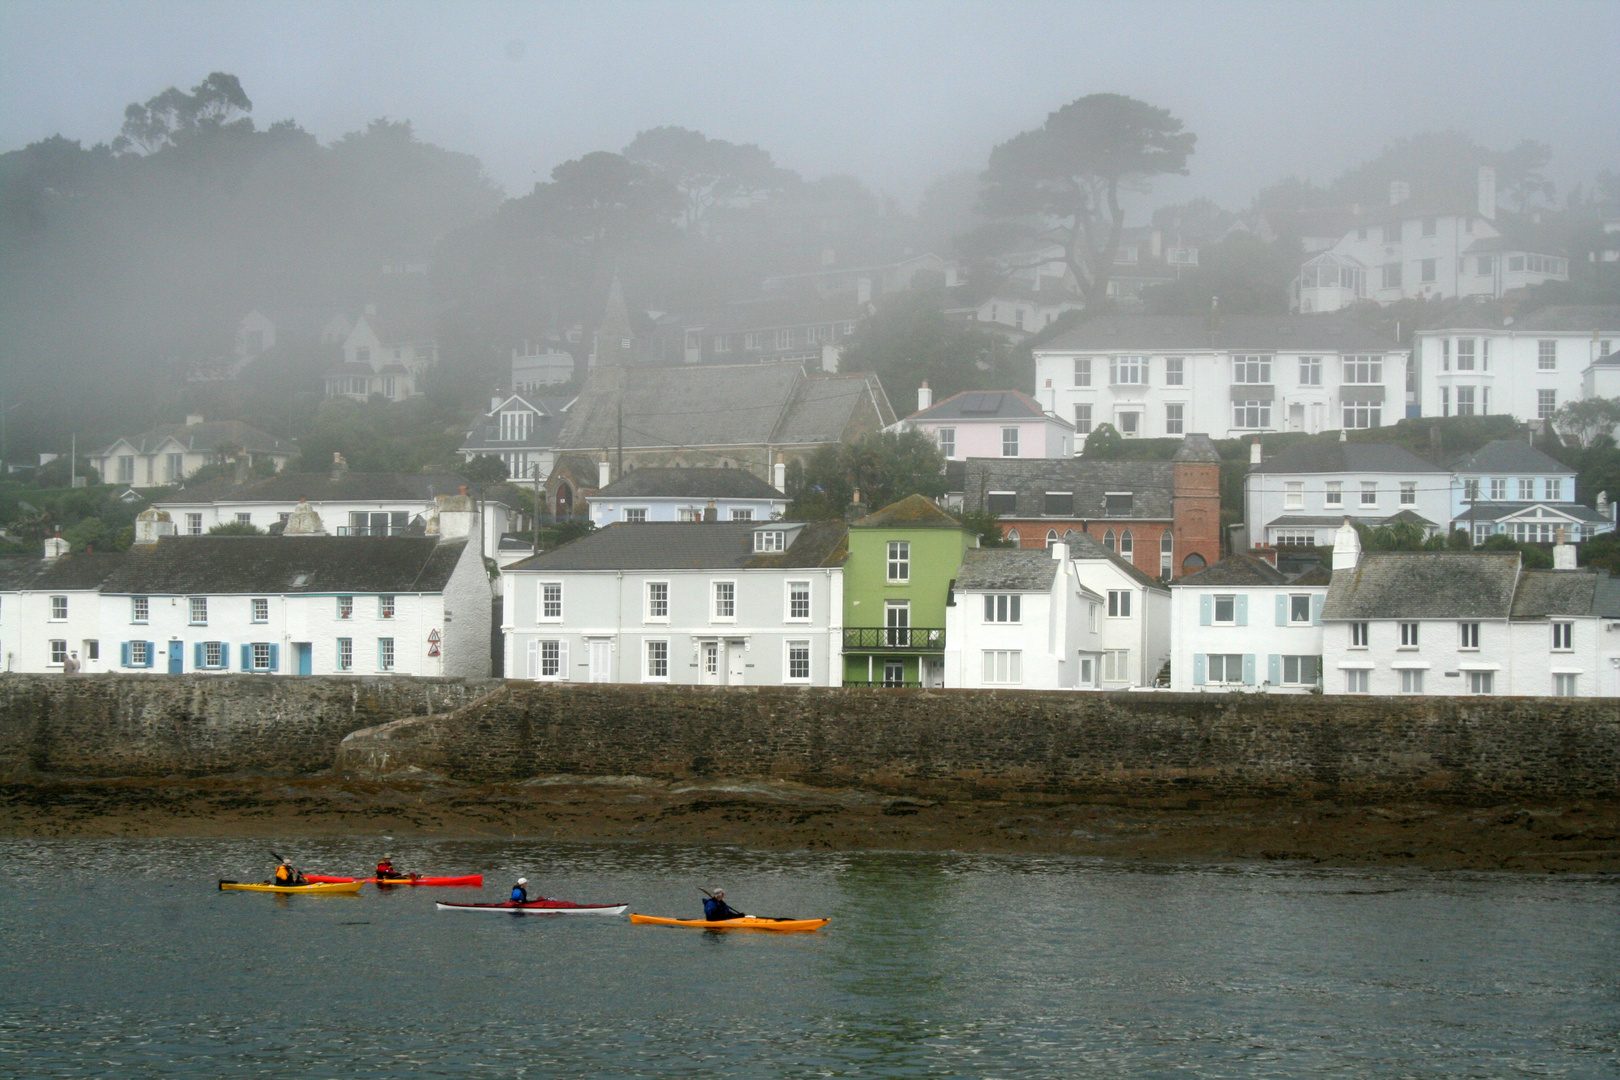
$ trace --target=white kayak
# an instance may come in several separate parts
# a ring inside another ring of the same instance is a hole
[[[478,903],[437,901],[436,906],[439,910],[492,912],[516,915],[595,915],[616,916],[623,915],[628,908],[627,904],[606,904],[584,905],[561,900],[540,899],[517,905],[510,901],[498,903]]]

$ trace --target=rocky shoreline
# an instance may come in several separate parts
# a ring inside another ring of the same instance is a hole
[[[659,781],[636,777],[551,776],[510,785],[466,786],[423,775],[372,782],[332,777],[84,780],[39,777],[0,785],[0,835],[12,837],[317,836],[527,837],[578,842],[712,843],[763,849],[897,850],[1072,855],[1171,862],[1287,860],[1334,866],[1395,866],[1544,873],[1620,873],[1620,802],[1601,800],[1466,806],[1442,804],[1341,805],[1328,800],[1188,800],[1148,803],[1022,802],[984,799],[928,800],[759,780]]]

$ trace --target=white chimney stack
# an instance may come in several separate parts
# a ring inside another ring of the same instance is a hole
[[[932,392],[927,381],[925,379],[920,385],[917,392],[917,411],[922,412],[932,407]]]
[[[1495,220],[1497,199],[1496,190],[1496,180],[1494,168],[1490,166],[1481,166],[1478,171],[1478,213],[1488,220]]]
[[[44,539],[44,559],[48,561],[55,560],[68,554],[70,550],[70,543],[58,535]]]
[[[1565,530],[1561,527],[1557,532],[1557,541],[1553,548],[1553,570],[1577,570],[1576,548],[1574,544],[1567,542]]]
[[[472,535],[478,516],[475,502],[466,492],[466,486],[461,486],[457,495],[450,496],[442,495],[435,496],[434,524],[439,541],[462,539]],[[431,527],[428,532],[435,532]]]
[[[786,467],[782,458],[779,454],[773,468],[773,486],[777,491],[785,493],[785,485]]]
[[[191,413],[186,416],[186,426],[190,427],[200,425],[204,423],[204,415],[196,413]]]
[[[1342,525],[1335,531],[1331,568],[1335,572],[1354,569],[1358,564],[1361,551],[1359,536],[1347,516]]]
[[[611,468],[610,464],[606,459],[598,463],[598,489],[606,488],[610,484]]]
[[[1261,464],[1262,462],[1262,446],[1260,438],[1257,437],[1252,440],[1250,447],[1249,461],[1251,466]]]
[[[1062,541],[1055,541],[1050,546],[1051,555],[1053,559],[1060,562],[1065,562],[1068,558],[1069,551],[1067,543]]]
[[[136,516],[134,524],[134,544],[143,546],[154,545],[163,537],[176,535],[176,528],[168,512],[149,507]]]
[[[499,408],[502,403],[503,399],[498,389],[492,394],[491,401],[491,407],[490,411],[492,414]]]

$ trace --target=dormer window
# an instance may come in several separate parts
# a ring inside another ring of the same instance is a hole
[[[785,550],[785,542],[786,532],[782,530],[761,530],[754,533],[754,552],[780,552]]]
[[[1105,496],[1105,505],[1106,515],[1110,517],[1130,517],[1133,512],[1133,492],[1108,492]]]

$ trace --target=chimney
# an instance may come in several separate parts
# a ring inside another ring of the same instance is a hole
[[[852,493],[852,500],[845,512],[846,521],[854,521],[867,515],[862,503],[859,490],[855,489]]]
[[[149,507],[136,516],[134,526],[134,544],[138,546],[154,545],[163,537],[176,535],[176,528],[168,512]]]
[[[1410,182],[1397,180],[1391,182],[1389,188],[1389,205],[1395,206],[1407,201],[1410,197]]]
[[[872,280],[868,277],[863,277],[857,280],[857,302],[864,305],[870,303],[872,296]]]
[[[1343,523],[1335,533],[1331,565],[1332,571],[1336,573],[1341,570],[1354,570],[1358,563],[1361,550],[1359,536],[1347,516]]]
[[[925,380],[921,382],[917,394],[917,410],[920,412],[929,409],[932,405],[932,392],[927,381]]]
[[[330,475],[331,480],[336,481],[340,479],[348,470],[347,462],[344,456],[341,452],[334,451]]]
[[[703,512],[703,522],[716,522],[718,519],[717,507],[712,499],[707,502]]]
[[[1249,462],[1251,466],[1262,464],[1262,445],[1259,437],[1255,437],[1252,441],[1250,447]]]
[[[307,500],[301,498],[283,526],[282,537],[305,536],[319,536],[326,535],[326,531],[317,512],[307,504]]]
[[[1064,562],[1068,559],[1069,551],[1067,543],[1062,541],[1056,541],[1050,545],[1051,556],[1055,561]]]
[[[785,483],[786,467],[781,455],[777,455],[777,459],[773,467],[773,485],[777,491],[785,493]]]
[[[604,460],[598,463],[598,490],[605,488],[609,485],[611,474],[611,466],[609,461]]]
[[[1250,551],[1252,556],[1265,562],[1274,568],[1277,568],[1278,552],[1276,548],[1264,545],[1258,545]]]
[[[1339,434],[1339,442],[1343,443],[1347,443],[1347,429],[1341,428]]]
[[[199,413],[189,413],[186,417],[186,426],[191,427],[198,426],[204,423],[204,416]]]
[[[1553,549],[1553,570],[1577,570],[1576,548],[1574,544],[1567,542],[1565,530],[1561,526],[1557,531],[1557,539]]]
[[[59,535],[55,535],[44,540],[43,557],[46,561],[53,561],[67,555],[70,550],[70,544]]]
[[[426,531],[430,534],[436,533],[440,542],[463,539],[472,535],[478,519],[477,509],[474,500],[466,494],[466,487],[462,486],[459,494],[450,496],[442,495],[435,496],[435,508],[433,512],[433,520],[429,522]]]
[[[1481,166],[1478,171],[1477,185],[1478,189],[1478,203],[1477,210],[1479,215],[1489,220],[1495,220],[1497,200],[1495,171],[1491,166]]]

